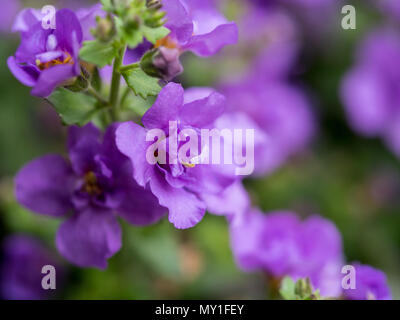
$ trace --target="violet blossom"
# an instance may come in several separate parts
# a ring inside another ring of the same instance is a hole
[[[341,93],[342,98],[349,121],[354,130],[363,135],[369,137],[378,137],[382,138],[393,152],[400,156],[400,110],[398,106],[400,102],[399,90],[400,68],[400,35],[396,32],[390,29],[381,29],[370,33],[360,46],[356,56],[356,64],[348,73],[345,77],[342,84]]]
[[[154,62],[156,67],[160,68],[163,72],[165,80],[171,80],[184,70],[179,61],[180,54],[186,51],[190,51],[201,57],[207,57],[215,54],[225,46],[237,43],[238,39],[238,31],[235,22],[228,22],[223,15],[219,13],[213,0],[162,0],[163,9],[166,13],[166,22],[165,27],[170,30],[170,34],[166,37],[157,41],[154,47],[159,48],[159,53]]]
[[[0,288],[2,298],[9,300],[35,300],[51,298],[58,294],[62,286],[64,275],[64,271],[57,258],[53,256],[51,252],[41,243],[37,240],[28,236],[22,235],[14,235],[6,237],[3,242],[2,261],[0,268]],[[45,265],[50,265],[54,267],[56,271],[56,278],[57,290],[44,290],[41,283],[43,278],[42,269]]]
[[[261,7],[249,6],[249,10],[239,21],[240,31],[245,35],[242,39],[244,48],[252,48],[256,53],[243,72],[233,80],[228,78],[221,81],[219,89],[227,98],[225,118],[232,117],[238,117],[247,118],[247,126],[255,129],[257,137],[266,137],[259,140],[256,145],[255,158],[255,175],[262,175],[270,173],[284,163],[290,157],[304,149],[310,143],[315,131],[315,122],[309,101],[302,90],[293,85],[289,84],[288,78],[295,65],[299,45],[296,25],[287,13],[275,6]]]
[[[96,5],[88,9],[83,9],[79,10],[75,13],[68,9],[57,10],[55,20],[56,22],[55,29],[45,29],[42,25],[42,19],[44,16],[40,10],[32,9],[25,9],[19,13],[13,26],[13,32],[21,32],[21,43],[14,56],[9,57],[7,63],[10,70],[17,79],[23,84],[33,88],[31,93],[36,96],[43,97],[49,96],[56,87],[64,83],[68,83],[74,78],[80,74],[80,64],[78,55],[83,41],[91,39],[90,28],[95,26],[95,17],[104,14],[101,10],[101,5]]]
[[[55,217],[67,217],[58,230],[56,240],[57,248],[63,256],[76,265],[84,267],[92,266],[102,268],[107,267],[107,259],[114,255],[121,248],[121,230],[117,220],[118,216],[135,225],[146,225],[158,221],[165,213],[165,209],[159,206],[155,197],[148,191],[136,184],[132,178],[132,168],[127,158],[118,151],[115,145],[115,131],[117,124],[109,127],[102,141],[100,131],[90,123],[82,128],[70,126],[68,145],[70,163],[58,155],[48,155],[34,160],[26,165],[17,175],[15,179],[16,197],[20,204],[35,212]]]
[[[0,33],[4,33],[6,34],[11,32],[11,27],[15,17],[20,9],[21,5],[19,1],[20,0],[3,0],[2,2],[2,6],[0,12]]]
[[[293,212],[271,212],[266,215],[256,210],[252,210],[238,223],[231,224],[231,245],[236,260],[239,266],[246,271],[262,270],[272,276],[278,278],[289,276],[295,279],[309,277],[314,287],[319,289],[323,296],[338,297],[341,293],[341,267],[343,263],[341,236],[335,226],[329,221],[318,216],[312,216],[302,222]]]
[[[396,0],[381,0],[379,1],[372,1],[373,5],[377,6],[383,13],[389,16],[393,16],[396,19],[400,18],[400,2]]]
[[[148,130],[157,129],[164,131],[168,145],[173,144],[176,137],[169,135],[169,121],[177,121],[177,132],[173,133],[178,136],[183,129],[191,129],[197,132],[204,128],[212,128],[213,123],[224,112],[225,98],[217,92],[189,92],[185,94],[181,85],[174,83],[170,83],[163,88],[154,104],[145,114],[142,119],[143,127],[131,122],[122,123],[117,130],[117,145],[120,151],[131,159],[134,170],[133,176],[139,185],[144,187],[148,185],[150,189],[158,199],[160,204],[169,209],[169,220],[177,228],[181,229],[193,227],[202,219],[207,208],[215,214],[235,215],[246,209],[248,205],[248,197],[241,184],[239,179],[232,174],[232,166],[205,164],[184,163],[180,161],[170,161],[169,154],[179,152],[181,144],[176,152],[160,148],[154,151],[156,158],[162,152],[168,159],[165,164],[159,161],[152,165],[146,157],[147,152],[155,141],[146,141]],[[189,155],[195,157],[200,155]]]
[[[269,138],[262,143],[256,145],[255,158],[255,174],[262,175],[271,172],[283,164],[287,159],[307,146],[311,139],[315,130],[314,117],[311,111],[308,100],[300,90],[283,82],[267,81],[260,81],[256,78],[234,84],[223,86],[220,91],[227,97],[227,111],[225,115],[241,113],[252,121],[256,131],[255,135],[260,136],[264,135]]]
[[[364,265],[357,263],[351,264],[355,269],[355,289],[348,288],[343,291],[346,299],[353,300],[390,300],[392,299],[386,276],[383,272],[372,267],[367,265]]]

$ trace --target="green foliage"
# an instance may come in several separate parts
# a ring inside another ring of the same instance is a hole
[[[155,96],[160,92],[161,88],[159,84],[159,79],[152,77],[148,75],[141,69],[139,65],[133,65],[132,67],[123,69],[121,72],[123,76],[129,87],[133,90],[135,94],[140,96],[145,99],[149,96]]]
[[[74,125],[74,124],[82,126],[91,121],[94,115],[100,110],[96,108],[96,99],[83,93],[79,92],[74,92],[64,88],[57,88],[53,93],[48,99],[48,100],[52,105],[60,116],[64,124],[69,125]]]
[[[140,0],[130,1],[130,4],[116,4],[114,11],[118,13],[115,19],[115,24],[118,34],[122,41],[126,43],[130,47],[135,47],[142,42],[145,38],[153,44],[158,40],[163,38],[168,35],[169,31],[167,28],[163,27],[164,22],[165,12],[159,10],[161,6],[155,5],[146,6],[146,1]]]
[[[141,29],[142,32],[144,37],[150,42],[154,44],[156,43],[156,41],[165,37],[170,33],[170,30],[162,26],[160,27],[155,28],[151,28],[146,26],[143,26]]]
[[[296,283],[289,277],[285,277],[282,281],[280,290],[279,292],[284,300],[322,300],[319,294],[319,290],[314,291],[309,278],[305,278],[299,279]]]
[[[100,68],[111,64],[113,60],[116,56],[118,52],[118,46],[114,43],[108,43],[102,42],[98,40],[88,41],[84,42],[82,49],[80,51],[80,58],[85,61],[96,65],[100,67]]]

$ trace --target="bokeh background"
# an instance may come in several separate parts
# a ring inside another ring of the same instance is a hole
[[[333,221],[341,232],[347,261],[359,261],[383,270],[387,275],[394,298],[400,298],[400,161],[380,139],[362,137],[351,129],[340,99],[339,89],[341,81],[354,62],[354,53],[363,36],[377,26],[389,24],[400,29],[400,23],[383,12],[374,4],[380,0],[364,1],[346,1],[340,6],[329,9],[317,6],[294,6],[283,0],[276,5],[287,14],[296,26],[296,43],[300,46],[288,81],[302,88],[308,95],[317,121],[317,131],[311,143],[267,176],[247,179],[245,185],[251,196],[254,205],[265,211],[284,209],[292,210],[305,217],[315,212]],[[59,257],[54,244],[54,236],[60,221],[33,214],[17,204],[13,192],[13,176],[27,162],[46,153],[65,153],[65,130],[57,115],[47,103],[30,95],[30,90],[19,83],[10,73],[6,64],[7,57],[14,53],[19,43],[18,35],[8,31],[6,20],[12,17],[1,17],[5,26],[0,36],[0,245],[11,235],[19,234],[31,236],[43,244],[59,262],[63,275],[55,292],[50,292],[48,298],[87,299],[262,299],[275,297],[270,282],[263,273],[243,273],[235,264],[230,248],[228,226],[224,218],[208,214],[194,229],[178,231],[165,220],[153,226],[141,228],[123,225],[123,249],[111,259],[107,270],[83,269],[75,267]],[[201,59],[190,54],[184,56],[185,73],[178,79],[186,86],[219,86],[222,81],[240,77],[251,59],[253,49],[245,40],[247,35],[241,32],[239,45],[226,48],[217,56],[210,59]],[[220,0],[220,5],[231,20],[239,21],[246,11],[247,0]],[[355,5],[357,12],[357,30],[343,30],[341,26],[341,7],[345,4]],[[40,8],[46,4],[55,4],[57,8],[82,6],[83,1],[20,1],[20,6]],[[252,40],[257,44],[268,45],[263,38]],[[280,29],[276,27],[275,36],[280,37]]]

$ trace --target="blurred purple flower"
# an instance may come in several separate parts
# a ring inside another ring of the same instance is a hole
[[[15,17],[20,9],[21,5],[19,1],[20,0],[3,0],[2,2],[2,6],[0,12],[0,33],[10,33],[11,31],[11,27]]]
[[[146,152],[154,142],[146,141],[147,131],[153,129],[159,129],[165,132],[167,143],[175,138],[168,135],[169,121],[177,121],[177,135],[184,129],[192,129],[197,132],[201,129],[210,127],[217,118],[223,113],[225,100],[223,96],[213,91],[195,92],[189,91],[185,94],[181,85],[174,83],[169,83],[160,93],[155,103],[142,118],[144,128],[132,122],[127,122],[119,126],[117,130],[117,145],[120,151],[131,159],[134,170],[134,178],[138,184],[144,187],[148,184],[161,205],[169,208],[169,220],[177,228],[181,229],[193,227],[203,218],[206,208],[217,214],[227,214],[246,209],[248,202],[247,195],[237,178],[222,170],[220,166],[209,164],[183,164],[179,161],[175,164],[170,162],[167,155],[167,164],[158,163],[151,165],[146,158]]]
[[[56,258],[39,242],[35,239],[21,235],[13,235],[5,239],[3,245],[3,262],[1,265],[0,283],[1,287],[1,294],[3,298],[10,300],[34,300],[50,298],[53,295],[58,292],[63,280],[63,270]],[[47,265],[55,266],[56,272],[56,280],[57,290],[43,290],[41,282],[43,278],[42,268]]]
[[[76,14],[80,22],[83,34],[83,41],[93,40],[93,34],[92,36],[91,30],[95,28],[96,26],[96,18],[99,17],[103,18],[106,16],[106,12],[102,10],[102,3],[101,5],[100,3],[87,8],[81,8],[76,11]]]
[[[394,31],[387,29],[373,31],[364,41],[359,48],[356,56],[357,60],[356,64],[343,80],[341,94],[343,102],[347,112],[348,117],[353,128],[359,133],[368,137],[379,137],[383,138],[391,149],[400,156],[400,110],[398,106],[400,102],[400,36]]]
[[[389,16],[393,16],[394,18],[399,19],[400,17],[400,2],[397,0],[381,0],[379,1],[372,1],[374,5],[378,6],[382,11],[385,14]]]
[[[392,299],[386,276],[383,272],[372,267],[367,265],[362,265],[357,263],[355,264],[351,264],[355,267],[356,275],[356,289],[348,289],[344,290],[345,298],[352,300],[390,300]]]
[[[241,44],[247,51],[252,48],[256,55],[250,64],[249,73],[251,78],[258,77],[260,80],[265,79],[282,79],[287,77],[291,69],[293,68],[297,58],[299,45],[298,40],[298,28],[292,18],[283,10],[276,7],[269,7],[265,10],[257,7],[251,6],[240,21],[240,31],[242,35]]]
[[[247,11],[239,21],[240,30],[243,35],[241,42],[245,52],[240,58],[240,62],[253,51],[252,59],[242,74],[233,81],[230,77],[221,82],[219,89],[227,98],[225,119],[238,117],[247,118],[246,127],[255,129],[257,140],[255,154],[255,174],[262,175],[269,173],[284,163],[289,157],[303,149],[310,141],[315,130],[315,123],[308,99],[301,90],[287,84],[289,75],[295,64],[298,53],[298,35],[296,24],[286,12],[276,6],[267,6],[259,7],[250,5]]]
[[[329,221],[317,216],[313,216],[302,222],[293,212],[273,212],[265,215],[253,209],[239,222],[231,224],[231,242],[234,255],[239,266],[246,271],[262,270],[275,277],[291,276],[295,279],[309,277],[314,287],[320,289],[322,296],[336,297],[341,294],[341,267],[343,262],[341,237],[335,226]]]
[[[82,128],[70,126],[68,143],[70,164],[62,156],[50,155],[34,160],[25,166],[17,175],[15,181],[17,198],[20,204],[35,212],[56,217],[61,217],[71,212],[73,213],[59,228],[56,240],[57,246],[62,255],[72,262],[83,267],[93,266],[104,269],[107,265],[107,259],[114,255],[121,247],[121,231],[116,214],[135,225],[146,225],[157,221],[165,214],[165,209],[158,206],[157,199],[148,191],[137,185],[132,179],[132,168],[128,159],[119,152],[115,145],[115,124],[106,131],[102,144],[100,131],[94,125],[89,124]]]
[[[256,137],[266,136],[268,138],[256,144],[255,157],[255,174],[262,175],[271,172],[284,163],[289,157],[303,149],[310,141],[315,130],[314,118],[311,112],[309,102],[301,91],[294,87],[288,85],[283,82],[267,81],[263,81],[255,78],[236,84],[224,86],[220,90],[226,97],[227,112],[226,117],[230,114],[234,114],[241,113],[252,121]]]

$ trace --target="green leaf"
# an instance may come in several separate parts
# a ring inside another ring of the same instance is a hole
[[[280,290],[279,291],[279,292],[283,299],[288,300],[296,300],[297,297],[295,291],[295,282],[289,277],[285,277],[282,281]]]
[[[96,99],[83,93],[77,92],[73,92],[64,88],[57,88],[53,93],[48,99],[62,119],[63,122],[67,125],[71,125],[76,124],[82,126],[91,121],[92,117],[99,111],[96,107]]]
[[[130,94],[126,99],[124,104],[123,107],[125,110],[129,110],[142,117],[146,112],[154,103],[156,98],[154,96],[150,96],[145,99],[144,99],[140,96],[135,96],[134,94]]]
[[[80,58],[85,61],[92,63],[100,67],[103,67],[107,65],[110,65],[118,53],[116,46],[114,44],[110,43],[101,42],[97,40],[89,41],[84,42],[82,49],[80,51]]]
[[[170,30],[165,27],[162,26],[157,28],[151,28],[146,26],[142,26],[141,30],[142,30],[144,37],[150,42],[154,44],[156,43],[156,41],[165,37],[170,33]]]
[[[106,11],[112,12],[113,8],[112,0],[101,0],[101,2],[103,6],[103,10]]]
[[[160,92],[161,88],[158,83],[159,79],[152,77],[148,75],[137,65],[136,65],[131,68],[122,71],[122,74],[128,85],[132,89],[136,95],[140,95],[144,100],[149,96],[156,96]]]

